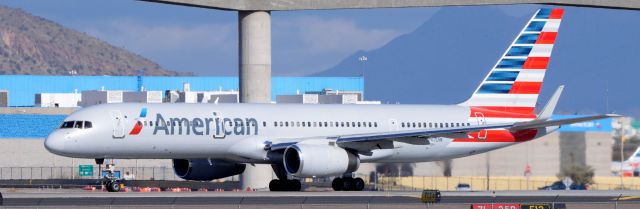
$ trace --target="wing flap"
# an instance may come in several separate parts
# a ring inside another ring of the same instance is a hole
[[[421,129],[405,131],[384,132],[380,133],[361,134],[347,135],[337,137],[337,143],[356,142],[360,142],[373,141],[395,139],[399,139],[411,137],[420,138],[426,138],[445,135],[452,134],[466,134],[466,133],[480,130],[489,129],[510,128],[514,123],[505,123],[501,124],[496,124],[482,125],[459,127],[452,128],[434,129]]]

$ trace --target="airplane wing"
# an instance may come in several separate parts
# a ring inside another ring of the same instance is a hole
[[[339,146],[353,149],[364,152],[370,151],[372,147],[376,146],[379,148],[389,146],[389,142],[398,141],[411,144],[429,144],[428,138],[437,137],[462,138],[467,138],[469,133],[482,130],[491,129],[505,129],[514,132],[519,130],[534,129],[557,126],[612,117],[621,117],[621,115],[613,114],[608,114],[562,119],[551,119],[551,115],[554,110],[564,86],[560,86],[543,109],[536,119],[530,121],[494,124],[477,125],[447,128],[427,129],[420,129],[401,131],[395,131],[371,133],[333,136],[327,136],[321,137],[327,139],[334,140]],[[284,149],[300,140],[282,142],[275,144],[268,144],[268,150],[277,150]]]
[[[516,123],[509,130],[514,130],[532,129],[553,126],[559,126],[567,124],[579,123],[580,122],[591,121],[605,118],[616,117],[621,117],[621,115],[613,114],[605,114],[601,115],[597,115],[581,117],[563,119],[551,120],[535,120],[526,122]]]
[[[382,148],[389,146],[388,142],[398,141],[411,144],[429,144],[428,139],[436,137],[467,138],[469,133],[482,130],[491,129],[505,129],[514,132],[519,130],[534,129],[549,127],[595,120],[612,117],[620,117],[620,115],[612,114],[606,114],[602,115],[598,115],[554,120],[548,119],[544,120],[535,120],[524,122],[493,124],[449,128],[429,129],[420,129],[404,131],[395,131],[372,133],[346,135],[332,136],[324,136],[323,138],[334,140],[341,147],[354,149],[363,152],[368,152],[377,146],[377,148]],[[268,149],[273,151],[286,149],[287,147],[298,142],[295,141],[288,141],[269,145]]]
[[[428,138],[438,137],[461,138],[467,138],[469,133],[481,130],[490,129],[505,129],[514,132],[520,130],[544,128],[549,127],[588,121],[612,117],[619,117],[621,115],[609,114],[599,115],[553,120],[549,119],[545,120],[534,120],[526,122],[522,122],[498,124],[480,125],[464,127],[437,129],[425,129],[406,131],[387,132],[381,133],[361,134],[338,136],[336,137],[336,142],[340,147],[351,148],[366,153],[376,146],[380,146],[385,142],[398,141],[411,144],[429,144]]]
[[[588,121],[612,117],[619,117],[622,115],[612,114],[606,114],[602,115],[597,115],[581,117],[554,120],[550,119],[537,119],[525,122],[505,123],[498,124],[476,125],[461,127],[433,129],[420,129],[404,131],[396,131],[372,133],[331,136],[325,136],[321,138],[335,140],[338,145],[342,147],[355,149],[361,151],[367,151],[374,145],[386,142],[399,141],[412,144],[428,144],[428,138],[439,137],[453,137],[466,138],[468,133],[482,130],[491,129],[505,129],[514,132],[519,130],[534,129],[549,127]],[[289,146],[298,142],[299,140],[269,144],[268,149],[273,151],[286,149]]]

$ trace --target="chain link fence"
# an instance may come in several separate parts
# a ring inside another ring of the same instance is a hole
[[[477,204],[485,207],[472,207],[473,203],[438,203],[434,204],[414,203],[397,203],[391,204],[369,203],[339,204],[307,204],[303,203],[299,204],[245,204],[239,203],[237,204],[194,205],[102,205],[98,206],[94,205],[76,206],[5,206],[0,208],[42,209],[65,208],[108,209],[144,209],[148,208],[159,209],[198,209],[202,208],[221,209],[313,209],[331,209],[338,208],[361,209],[467,209],[471,208],[488,209],[510,209],[516,207],[509,207],[504,204],[495,203]],[[550,204],[545,208],[552,209],[636,209],[640,207],[640,203],[620,202],[596,202],[594,203],[572,203]],[[542,207],[531,207],[534,208],[544,208]]]
[[[492,177],[488,179],[485,177],[453,177],[431,176],[406,176],[402,177],[394,176],[385,176],[381,174],[355,174],[356,177],[363,178],[368,185],[368,189],[390,191],[417,191],[425,189],[436,189],[444,191],[461,190],[468,189],[458,186],[468,185],[470,190],[536,190],[542,187],[553,184],[556,180],[552,178],[540,179],[528,179],[521,177]],[[0,180],[36,180],[59,179],[99,179],[101,169],[97,166],[93,166],[91,175],[86,175],[80,176],[80,167],[0,167]],[[117,167],[116,171],[120,172],[120,177],[129,180],[146,180],[177,181],[184,180],[174,174],[173,167]],[[617,183],[596,183],[589,186],[588,190],[617,190],[621,189],[632,190],[640,190],[640,178],[631,177],[627,177],[623,180],[623,184]],[[303,178],[300,180],[308,185],[317,185],[330,186],[333,178]],[[217,182],[232,181],[239,181],[239,175],[229,177],[216,180]],[[272,179],[277,177],[272,173]]]
[[[97,179],[101,177],[100,173],[104,170],[105,167],[93,166],[90,175],[81,175],[80,168],[78,167],[0,167],[0,180],[37,180],[60,179]],[[163,180],[167,181],[184,180],[177,176],[176,176],[172,167],[118,167],[115,172],[119,172],[120,177],[129,180]],[[238,181],[239,175],[216,180],[217,181]]]

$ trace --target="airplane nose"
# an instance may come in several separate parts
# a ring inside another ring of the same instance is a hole
[[[51,133],[45,140],[44,144],[46,149],[50,152],[56,154],[63,153],[64,149],[65,140],[63,134],[59,132],[53,132],[55,133]]]

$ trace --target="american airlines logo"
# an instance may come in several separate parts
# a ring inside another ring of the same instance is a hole
[[[145,107],[141,109],[141,110],[139,118],[136,118],[136,123],[133,128],[130,132],[129,134],[132,135],[138,135],[144,126],[143,123],[144,119],[145,120],[147,112],[147,108]]]
[[[214,112],[211,117],[199,118],[190,118],[178,117],[165,119],[165,118],[161,113],[156,114],[156,119],[155,123],[156,125],[153,132],[154,135],[160,134],[169,135],[211,135],[215,138],[223,138],[228,135],[258,135],[259,130],[258,121],[254,118],[223,118],[219,116]]]

